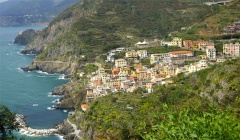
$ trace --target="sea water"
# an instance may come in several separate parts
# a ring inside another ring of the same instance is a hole
[[[55,105],[54,101],[61,97],[50,96],[49,95],[54,88],[68,82],[67,80],[62,78],[62,75],[56,74],[49,74],[38,71],[28,72],[24,72],[19,68],[28,66],[33,60],[36,56],[27,55],[23,55],[19,52],[26,46],[20,46],[12,43],[19,32],[28,29],[36,29],[40,30],[45,27],[34,27],[0,27],[0,104],[6,105],[10,110],[19,114],[23,114],[25,117],[27,125],[33,128],[39,129],[48,128],[53,128],[57,124],[67,118],[67,113],[62,110],[51,109],[51,106]],[[55,140],[60,138],[57,136],[33,137],[29,137],[22,135],[19,136],[26,139],[37,140]]]

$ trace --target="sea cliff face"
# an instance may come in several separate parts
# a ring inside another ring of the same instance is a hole
[[[76,21],[77,20],[82,17],[89,16],[95,12],[92,10],[75,8],[80,4],[83,2],[81,2],[71,7],[71,9],[69,9],[65,10],[62,14],[54,19],[53,20],[49,25],[49,26],[42,31],[35,39],[26,46],[22,52],[24,54],[35,54],[37,55],[41,53],[49,47],[56,45],[53,43],[58,39],[60,38],[71,29],[72,26]],[[62,52],[59,52],[63,54],[67,51],[65,48],[70,45],[62,43],[59,47]]]
[[[16,44],[23,45],[27,45],[32,39],[33,41],[33,39],[37,33],[39,31],[36,31],[32,29],[28,29],[24,31],[18,35],[15,39],[14,43]]]
[[[66,62],[49,61],[33,61],[30,65],[24,68],[21,68],[25,71],[29,71],[38,70],[45,72],[47,72],[51,74],[58,73],[66,74],[67,75],[71,73],[71,64],[70,64]]]

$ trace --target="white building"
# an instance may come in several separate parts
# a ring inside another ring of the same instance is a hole
[[[138,50],[137,52],[139,57],[141,58],[145,58],[148,57],[148,54],[146,50]]]
[[[215,50],[214,46],[208,46],[208,48],[206,50],[206,54],[208,59],[211,60],[216,60],[216,48]]]
[[[108,55],[106,60],[104,61],[107,62],[114,62],[115,60],[116,59],[112,56]]]
[[[159,61],[160,59],[162,61],[166,59],[167,57],[168,59],[170,55],[167,53],[160,53],[158,54],[151,54],[150,59],[150,63],[153,64]]]
[[[116,51],[117,53],[125,51],[125,48],[117,48]]]
[[[118,59],[116,60],[115,61],[115,67],[117,68],[121,67],[125,67],[128,66],[127,61],[124,59]]]

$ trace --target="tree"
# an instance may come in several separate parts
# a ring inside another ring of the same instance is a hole
[[[17,120],[16,119],[15,117],[16,113],[12,113],[6,106],[0,104],[0,140],[14,139],[13,132],[14,130],[18,130],[19,123],[15,121]]]

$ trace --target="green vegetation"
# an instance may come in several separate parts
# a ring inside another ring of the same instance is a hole
[[[172,111],[165,103],[164,106],[164,111],[160,114],[164,119],[160,124],[152,126],[151,131],[144,135],[144,139],[154,140],[153,139],[159,140],[164,139],[217,139],[222,140],[227,139],[234,140],[240,138],[240,134],[238,133],[240,130],[240,122],[238,117],[232,112],[230,108],[224,111],[218,109],[212,106],[210,106],[208,111],[202,112],[197,108],[188,108],[184,109],[179,112]]]
[[[65,11],[60,15],[54,19],[50,26],[57,22],[75,16],[77,19],[70,28],[70,31],[62,34],[63,29],[59,28],[58,30],[61,34],[52,44],[48,44],[47,50],[36,59],[45,59],[67,61],[70,56],[73,62],[74,61],[79,63],[94,62],[97,55],[105,53],[111,49],[121,46],[122,47],[129,47],[138,41],[144,38],[160,38],[168,35],[168,33],[179,29],[184,26],[189,26],[193,23],[204,18],[210,9],[209,7],[196,1],[190,3],[187,1],[163,0],[141,0],[143,1],[135,0],[112,0],[114,1],[106,0],[100,2],[95,0],[84,0]],[[55,56],[50,54],[57,52],[62,46],[66,46],[69,49],[60,49],[64,51],[59,55]],[[41,36],[48,36],[51,29],[45,29]],[[127,35],[132,35],[134,39],[127,39]],[[87,56],[84,60],[79,57],[83,55]],[[81,15],[73,12],[80,11]],[[85,13],[83,17],[82,13]]]
[[[224,39],[239,38],[239,34],[237,35],[226,35],[224,29],[226,27],[233,24],[235,22],[239,21],[240,13],[239,8],[240,10],[240,1],[238,0],[234,0],[234,1],[226,5],[222,6],[217,5],[209,6],[211,8],[211,12],[210,12],[205,16],[205,20],[201,20],[198,22],[194,23],[192,27],[188,29],[183,30],[177,35],[185,39],[190,39],[194,40],[199,39],[211,39],[215,40],[220,39]]]
[[[1,140],[5,140],[14,139],[13,131],[18,129],[19,124],[16,122],[15,115],[17,114],[10,112],[10,110],[5,106],[0,104],[0,138]]]
[[[183,73],[174,78],[174,84],[165,86],[167,85],[156,86],[153,93],[149,94],[144,94],[145,90],[140,88],[131,93],[124,94],[120,92],[111,94],[102,98],[95,100],[90,104],[90,108],[86,113],[82,115],[80,120],[76,119],[76,120],[84,131],[94,131],[98,132],[96,137],[100,139],[105,139],[108,137],[120,139],[175,139],[223,139],[227,138],[232,139],[239,139],[240,137],[238,132],[240,128],[239,120],[238,116],[240,111],[239,107],[240,103],[240,78],[240,59],[230,60],[222,64],[217,65],[205,70],[185,76]]]
[[[81,69],[81,71],[85,73],[86,74],[90,74],[98,70],[98,66],[97,66],[93,64],[87,64],[86,66]]]

